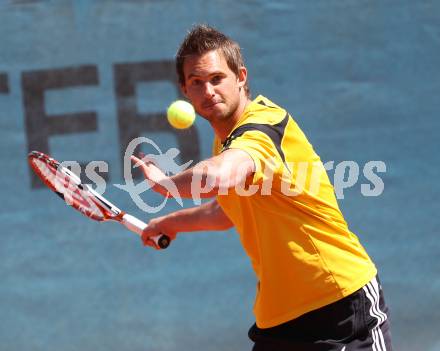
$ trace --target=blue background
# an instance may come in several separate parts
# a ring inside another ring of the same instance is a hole
[[[59,160],[108,160],[110,183],[122,183],[113,66],[120,63],[172,60],[184,33],[195,23],[206,22],[227,33],[241,44],[250,76],[250,83],[254,96],[261,93],[290,111],[324,161],[354,160],[362,166],[369,160],[384,160],[388,170],[381,175],[386,187],[380,197],[362,197],[360,186],[364,179],[346,191],[339,203],[348,222],[378,266],[392,316],[392,330],[396,350],[440,350],[440,283],[438,202],[440,101],[440,3],[436,1],[369,1],[329,0],[221,1],[22,1],[0,1],[0,73],[7,88],[0,92],[1,192],[3,208],[0,214],[0,350],[8,350],[226,350],[249,350],[247,331],[252,322],[255,277],[234,231],[182,234],[167,251],[159,252],[143,248],[137,237],[116,224],[102,224],[89,221],[62,204],[46,189],[32,189],[26,158],[29,140],[25,128],[22,73],[35,70],[96,65],[99,84],[47,91],[45,106],[47,114],[96,111],[98,127],[95,132],[50,136],[50,153]],[[139,111],[162,111],[178,96],[170,83],[157,82],[138,85],[136,102]],[[147,221],[152,216],[137,209],[127,194],[109,185],[105,194],[123,208]],[[208,124],[199,118],[196,125],[201,147],[199,158],[209,156],[212,133]],[[177,145],[173,134],[152,131],[142,134],[154,140],[164,151]],[[175,202],[169,201],[162,214],[180,208]]]

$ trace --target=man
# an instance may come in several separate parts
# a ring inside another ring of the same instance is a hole
[[[193,28],[183,41],[176,57],[176,66],[182,92],[191,101],[197,112],[210,123],[215,132],[214,156],[181,173],[168,177],[151,162],[132,156],[132,161],[140,164],[146,178],[154,184],[154,190],[168,197],[167,186],[174,183],[182,197],[191,198],[195,193],[202,198],[216,198],[195,208],[185,209],[151,220],[142,237],[144,244],[154,246],[149,237],[165,232],[174,240],[178,232],[221,230],[235,226],[259,280],[254,310],[256,322],[249,331],[249,336],[254,342],[254,350],[374,350],[392,350],[387,311],[376,268],[354,234],[349,229],[338,207],[333,189],[319,158],[297,124],[287,112],[262,95],[251,101],[247,78],[247,73],[238,44],[211,27],[200,25]]]

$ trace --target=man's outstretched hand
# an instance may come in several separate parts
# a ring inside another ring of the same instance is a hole
[[[156,166],[153,161],[147,158],[143,153],[139,153],[139,157],[132,155],[131,160],[134,166],[140,168],[145,178],[150,184],[153,190],[159,193],[165,197],[171,197],[168,189],[168,185],[172,183],[169,177]]]

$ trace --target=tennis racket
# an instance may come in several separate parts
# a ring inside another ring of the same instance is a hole
[[[28,160],[32,168],[42,181],[47,186],[59,196],[68,204],[89,218],[98,221],[107,221],[112,220],[120,223],[133,232],[141,235],[147,224],[133,216],[126,213],[113,204],[95,191],[89,186],[82,183],[79,177],[69,169],[63,166],[57,161],[42,152],[37,151],[33,151],[28,154]],[[163,234],[149,238],[156,244],[157,248],[163,249],[169,246],[170,242],[170,238]]]

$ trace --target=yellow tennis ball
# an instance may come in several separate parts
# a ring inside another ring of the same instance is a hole
[[[183,100],[177,100],[170,105],[167,110],[167,118],[169,122],[174,128],[179,129],[185,129],[190,127],[194,122],[196,115],[193,106],[189,103]]]

